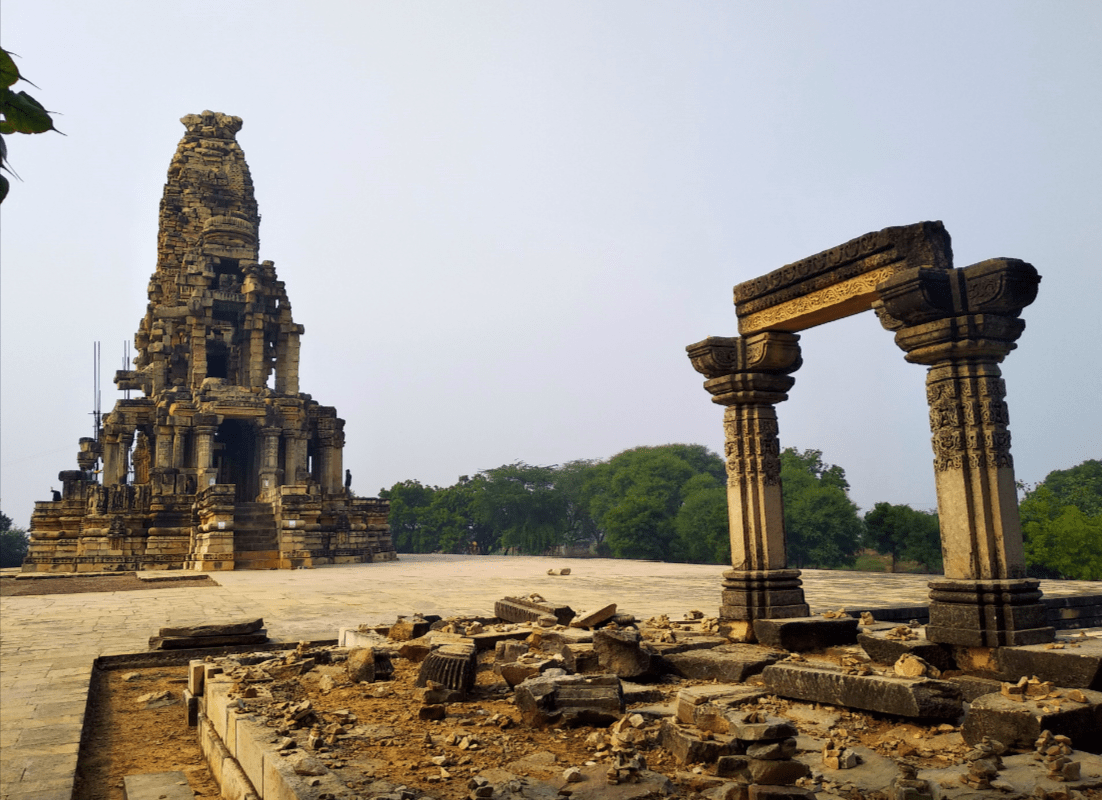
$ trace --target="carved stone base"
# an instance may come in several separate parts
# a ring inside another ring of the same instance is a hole
[[[733,569],[724,572],[722,599],[719,615],[721,621],[751,621],[755,619],[778,619],[810,616],[809,607],[804,601],[800,571],[795,569],[746,571]]]
[[[1045,607],[1040,601],[1042,595],[1037,579],[1013,580],[942,580],[930,582],[930,621],[926,628],[926,639],[931,642],[974,647],[994,647],[1037,644],[1051,642],[1055,637],[1055,629],[1046,625]]]

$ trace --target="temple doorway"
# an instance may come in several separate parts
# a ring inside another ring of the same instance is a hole
[[[259,474],[257,464],[257,441],[256,428],[246,420],[226,419],[218,428],[215,438],[216,465],[219,484],[235,484],[235,501],[240,502],[253,502],[259,493]]]

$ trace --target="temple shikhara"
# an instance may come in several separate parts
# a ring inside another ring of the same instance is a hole
[[[160,209],[157,265],[148,287],[149,304],[137,331],[135,368],[115,373],[117,389],[141,395],[118,401],[102,420],[96,436],[79,440],[78,469],[60,472],[63,489],[52,501],[35,503],[26,572],[66,572],[183,568],[195,570],[264,569],[392,560],[396,557],[387,526],[388,501],[353,497],[343,478],[344,419],[299,390],[299,346],[304,327],[294,321],[286,290],[271,261],[258,261],[259,214],[249,169],[236,138],[242,119],[208,111],[181,119],[187,130],[170,164]]]

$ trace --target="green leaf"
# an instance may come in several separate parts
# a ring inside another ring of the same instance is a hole
[[[4,176],[0,175],[0,204],[5,199],[8,193],[10,185],[8,180]]]
[[[42,105],[24,92],[14,93],[9,90],[4,90],[4,94],[0,98],[0,110],[3,114],[6,122],[13,126],[14,132],[25,133],[41,133],[53,129],[53,122],[49,114]]]
[[[9,52],[0,48],[0,85],[6,88],[11,86],[21,78],[17,67]]]

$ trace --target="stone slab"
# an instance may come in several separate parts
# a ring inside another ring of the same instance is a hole
[[[194,800],[195,796],[194,791],[190,788],[185,773],[176,771],[123,776],[123,794],[124,800]]]
[[[266,643],[269,637],[264,629],[254,633],[222,636],[180,637],[167,637],[155,636],[149,638],[149,650],[172,650],[195,649],[226,646],[231,645],[246,645]]]
[[[1051,645],[1038,645],[997,648],[994,655],[1002,678],[1006,680],[1016,680],[1022,676],[1035,676],[1044,681],[1051,681],[1058,686],[1102,691],[1102,638],[1092,637],[1062,637]]]
[[[662,661],[671,671],[685,678],[703,680],[715,680],[727,683],[741,683],[751,676],[760,673],[763,669],[781,659],[781,654],[769,648],[746,644],[703,650],[696,650],[665,655]]]
[[[956,719],[962,712],[960,689],[948,681],[906,678],[874,674],[870,675],[851,674],[835,668],[786,663],[766,667],[762,674],[766,687],[772,692],[781,696],[808,701],[855,708],[906,717],[930,719]]]
[[[1043,730],[1070,737],[1075,748],[1095,752],[1102,751],[1102,692],[1080,689],[1087,703],[1069,702],[1064,691],[1058,705],[1049,698],[1042,699],[1028,698],[1018,701],[1001,694],[987,694],[976,699],[970,706],[961,730],[962,736],[969,745],[976,745],[987,735],[1016,750],[1031,750]]]
[[[533,601],[523,597],[506,597],[495,602],[494,611],[496,617],[505,621],[516,623],[538,621],[541,617],[549,615],[555,618],[558,624],[569,625],[575,615],[574,611],[568,606],[564,604],[556,604],[545,601],[541,602]]]
[[[254,633],[259,631],[265,626],[262,618],[228,623],[203,623],[192,625],[187,625],[163,627],[158,630],[158,637],[186,637],[227,636]]]
[[[923,659],[941,671],[948,671],[956,668],[950,648],[927,641],[922,637],[909,640],[892,639],[878,632],[860,632],[857,637],[858,643],[873,662],[892,666],[903,654],[911,654]]]
[[[857,643],[858,620],[854,618],[828,619],[821,617],[799,617],[784,619],[758,619],[753,622],[754,633],[759,643],[794,652],[799,652],[825,649],[831,647]]]

